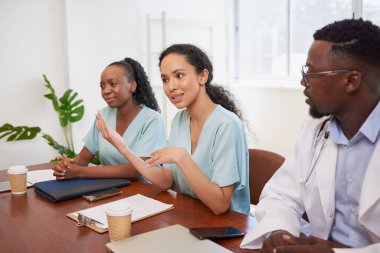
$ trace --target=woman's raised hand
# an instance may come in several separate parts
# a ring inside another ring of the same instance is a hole
[[[126,148],[125,143],[123,139],[117,132],[112,129],[107,125],[101,112],[99,111],[96,115],[96,125],[97,129],[101,132],[102,136],[109,142],[118,149],[119,152],[121,152]]]
[[[156,165],[163,164],[167,164],[176,163],[178,164],[187,154],[186,150],[182,148],[178,147],[166,147],[168,148],[163,148],[155,151],[151,153],[152,157],[145,162],[148,164]]]

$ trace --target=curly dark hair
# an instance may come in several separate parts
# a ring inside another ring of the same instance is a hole
[[[191,65],[195,67],[196,72],[199,74],[204,70],[207,69],[209,73],[207,81],[205,85],[207,94],[210,98],[215,104],[219,104],[226,109],[234,113],[242,120],[242,114],[240,110],[235,103],[233,95],[227,90],[221,86],[217,85],[211,84],[213,77],[213,67],[211,62],[206,54],[199,48],[193,45],[189,44],[174,44],[163,51],[159,57],[159,67],[161,66],[161,62],[167,55],[172,54],[176,54],[183,55]]]
[[[108,66],[114,65],[123,67],[126,73],[126,75],[129,81],[136,81],[137,85],[135,92],[133,94],[134,99],[138,105],[143,104],[148,107],[156,111],[161,112],[157,102],[156,98],[145,71],[141,64],[134,60],[130,58],[126,58],[120,61],[111,63]]]
[[[324,40],[333,43],[331,51],[332,55],[349,57],[361,61],[378,69],[380,68],[380,28],[369,21],[365,21],[362,19],[344,19],[346,20],[337,21],[326,26],[315,32],[313,36],[315,40]]]

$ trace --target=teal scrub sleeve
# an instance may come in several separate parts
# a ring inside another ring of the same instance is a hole
[[[213,145],[212,156],[213,154],[211,167],[215,169],[211,179],[211,180],[216,183],[221,187],[235,184],[236,186],[235,190],[245,186],[245,177],[247,168],[247,161],[242,154],[244,154],[245,140],[244,133],[242,130],[240,125],[235,121],[230,121],[222,124],[219,128],[215,140],[215,144]]]
[[[97,155],[99,152],[99,134],[100,134],[94,123],[92,127],[83,140],[84,141],[84,145],[93,155]]]

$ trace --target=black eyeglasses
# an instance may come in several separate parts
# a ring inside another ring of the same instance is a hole
[[[332,70],[319,72],[309,73],[309,66],[305,65],[303,65],[301,71],[302,77],[306,88],[307,87],[309,86],[308,77],[311,76],[332,75],[333,74],[335,74],[348,73],[354,71],[352,70]]]

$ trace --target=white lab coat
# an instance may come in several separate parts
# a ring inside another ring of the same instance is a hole
[[[315,140],[325,118],[322,119],[309,119],[302,127],[298,141],[294,150],[280,168],[266,185],[260,197],[260,201],[256,208],[257,225],[246,235],[241,244],[241,248],[261,248],[264,236],[275,230],[285,230],[296,236],[300,236],[301,228],[301,216],[306,210],[310,224],[311,235],[324,239],[328,238],[334,220],[335,204],[335,175],[337,156],[337,146],[331,139],[327,139],[320,157],[307,183],[303,183],[312,153],[315,152],[313,160],[315,160],[321,148],[323,136],[317,143]],[[359,205],[359,219],[374,244],[368,247],[357,249],[333,249],[337,252],[380,252],[380,152],[380,143],[377,142],[363,182]],[[321,136],[325,134],[323,130]],[[312,147],[316,144],[315,149]]]

